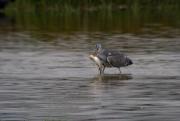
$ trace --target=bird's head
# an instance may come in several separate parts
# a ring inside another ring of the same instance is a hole
[[[102,48],[101,44],[97,43],[99,44],[96,44],[96,49],[97,51],[101,49],[102,49]]]

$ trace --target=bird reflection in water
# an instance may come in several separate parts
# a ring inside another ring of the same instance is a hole
[[[89,90],[91,94],[95,101],[96,102],[100,103],[100,104],[104,103],[104,100],[106,100],[107,97],[109,99],[114,98],[115,94],[123,93],[125,88],[122,88],[126,86],[126,81],[127,81],[133,78],[132,75],[128,74],[120,74],[122,75],[116,74],[104,74],[103,76],[99,75],[98,75],[92,79],[91,86],[90,90]],[[123,91],[118,91],[121,90]]]
[[[117,74],[104,74],[103,76],[101,75],[97,75],[97,76],[93,78],[93,83],[96,84],[108,85],[112,85],[119,86],[117,85],[121,86],[119,85],[124,85],[124,82],[127,80],[129,80],[133,78],[131,74],[119,74],[121,75]]]

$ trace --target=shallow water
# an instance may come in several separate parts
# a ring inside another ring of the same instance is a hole
[[[178,37],[170,38],[161,37],[139,36],[127,34],[109,34],[98,33],[90,34],[86,33],[82,34],[78,33],[70,35],[57,35],[50,41],[46,41],[47,36],[44,36],[44,33],[38,38],[33,37],[30,33],[16,32],[6,34],[0,33],[0,120],[13,121],[21,121],[28,120],[32,121],[43,120],[79,121],[138,121],[143,120],[150,121],[154,120],[163,121],[178,121],[180,117],[180,53],[180,42]],[[104,77],[99,76],[96,66],[88,57],[89,52],[93,50],[94,46],[98,41],[108,48],[113,48],[125,53],[133,60],[134,64],[126,68],[121,69],[123,74],[119,75],[118,69],[106,69]]]

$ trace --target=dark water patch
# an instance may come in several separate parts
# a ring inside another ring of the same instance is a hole
[[[171,38],[179,36],[179,10],[179,1],[172,2],[168,0],[162,1],[153,1],[149,0],[144,2],[145,1],[126,1],[122,0],[116,1],[112,0],[108,1],[104,1],[98,0],[98,2],[93,0],[87,1],[76,1],[76,3],[73,1],[55,1],[51,2],[47,1],[35,1],[27,0],[25,3],[23,0],[19,0],[12,4],[6,9],[6,14],[14,19],[14,22],[7,22],[10,24],[0,29],[8,31],[34,31],[34,36],[38,36],[37,32],[54,33],[70,34],[75,32],[84,33],[90,32],[117,33],[130,33],[136,35],[154,38],[160,37]],[[43,40],[47,41],[48,37]]]
[[[146,76],[142,75],[141,78],[137,78],[135,79],[140,79],[144,80],[142,79],[147,80],[158,80],[158,81],[162,80],[166,81],[167,80],[179,80],[180,78],[180,76],[163,76],[165,75],[160,76],[156,76],[150,75],[152,76]]]

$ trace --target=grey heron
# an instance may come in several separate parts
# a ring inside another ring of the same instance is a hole
[[[103,74],[106,67],[113,67],[118,68],[120,73],[121,73],[121,72],[120,68],[123,67],[128,66],[133,64],[132,60],[128,57],[122,53],[119,52],[119,51],[107,49],[103,49],[101,45],[102,44],[96,44],[96,48],[94,53],[93,51],[93,53],[89,55],[89,58],[95,62],[99,70],[100,74]]]

